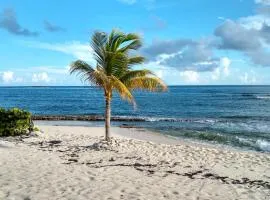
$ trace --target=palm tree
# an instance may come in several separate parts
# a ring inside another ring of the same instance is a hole
[[[131,70],[134,65],[142,64],[145,60],[144,56],[134,55],[135,51],[139,49],[142,45],[140,37],[136,34],[130,33],[126,34],[119,31],[113,30],[109,35],[103,32],[95,32],[92,37],[91,41],[91,45],[96,63],[95,67],[81,60],[76,61],[71,63],[70,72],[71,74],[75,73],[80,76],[81,80],[100,87],[103,88],[106,106],[105,117],[105,138],[108,142],[110,135],[111,102],[113,91],[118,92],[122,98],[127,100],[135,105],[134,97],[131,92],[135,89],[139,89],[153,91],[164,91],[168,88],[163,81],[154,75],[154,73],[147,69],[137,70]]]

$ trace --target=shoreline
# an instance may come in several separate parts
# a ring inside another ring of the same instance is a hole
[[[177,145],[177,144],[198,145],[203,147],[214,148],[224,150],[240,152],[247,152],[263,154],[270,154],[270,152],[266,151],[258,151],[250,149],[242,148],[223,144],[207,142],[206,141],[187,138],[176,137],[168,135],[142,127],[137,127],[134,125],[127,125],[123,124],[123,125],[112,126],[111,128],[117,130],[119,136],[125,136],[129,138],[162,144]],[[38,125],[47,126],[72,126],[77,127],[75,126],[82,127],[99,127],[103,128],[104,124],[99,124],[100,121],[89,121],[94,123],[89,124],[85,121],[75,120],[68,121],[70,120],[35,120],[34,122]]]

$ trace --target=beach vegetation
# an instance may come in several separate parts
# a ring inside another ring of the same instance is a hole
[[[8,109],[0,108],[0,136],[2,137],[11,136],[15,136],[27,134],[33,131],[34,127],[33,123],[31,119],[31,113],[27,111],[16,108]]]
[[[166,84],[151,71],[147,69],[134,69],[134,66],[138,66],[144,63],[145,59],[146,58],[136,53],[142,45],[142,40],[139,35],[132,33],[127,34],[117,30],[113,30],[110,34],[103,32],[95,31],[91,39],[91,52],[95,61],[95,64],[86,62],[82,60],[77,60],[71,63],[70,72],[71,74],[75,73],[80,77],[82,81],[98,86],[104,90],[105,106],[105,138],[108,142],[110,135],[111,102],[113,94],[113,91],[118,92],[121,97],[136,106],[132,91],[137,89],[146,90],[154,92],[159,91],[165,91],[167,88]]]

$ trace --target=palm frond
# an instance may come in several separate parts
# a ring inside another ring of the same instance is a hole
[[[106,33],[102,32],[95,32],[92,37],[91,44],[92,49],[94,53],[93,53],[96,60],[99,64],[100,66],[104,66],[106,61],[105,62],[106,57],[106,53],[105,46],[108,39],[108,37]]]
[[[76,73],[79,74],[84,73],[82,74],[88,73],[92,73],[95,69],[91,66],[85,62],[81,60],[79,60],[72,62],[70,65],[70,73],[72,74]]]
[[[128,88],[127,88],[125,84],[120,81],[117,77],[113,76],[110,77],[112,88],[114,89],[119,93],[122,98],[127,100],[132,103],[135,104],[135,102],[133,96]]]
[[[145,61],[145,57],[141,56],[132,56],[134,57],[130,57],[128,61],[129,66],[130,65],[134,65],[141,64]]]
[[[85,62],[80,60],[78,60],[76,61],[71,63],[70,68],[70,73],[72,74],[76,73],[78,77],[79,76],[82,82],[87,82],[94,85],[101,86],[105,85],[107,82],[106,75],[105,77],[102,71],[94,69],[94,68]]]
[[[161,91],[165,91],[167,90],[167,86],[166,85],[161,79],[157,77],[153,77],[141,76],[142,77],[137,77],[130,80],[126,83],[126,84],[128,88],[133,90],[135,89],[139,89],[151,91],[156,92]]]
[[[139,49],[142,45],[142,41],[139,35],[135,34],[131,33],[133,34],[127,34],[123,40],[122,43],[122,47],[117,51],[126,52],[130,50],[135,50]]]
[[[133,40],[141,40],[141,38],[138,34],[134,33],[131,33],[127,34],[124,41],[122,42],[125,42]]]
[[[144,77],[148,75],[154,75],[152,71],[145,69],[141,70],[135,70],[127,71],[120,79],[123,83],[127,82],[134,78],[140,77]]]
[[[115,30],[113,30],[109,36],[109,38],[108,42],[106,46],[106,50],[112,52],[116,52],[119,47],[122,43],[122,42],[124,39],[125,38],[125,34],[119,31]]]
[[[128,56],[126,54],[119,52],[116,53],[115,52],[111,58],[110,63],[111,74],[117,77],[121,77],[122,74],[126,73],[126,72],[128,69]]]
[[[86,82],[94,83],[96,85],[104,88],[108,90],[110,83],[108,78],[105,73],[101,70],[95,70],[93,73],[89,74],[87,74],[87,75],[83,81]]]

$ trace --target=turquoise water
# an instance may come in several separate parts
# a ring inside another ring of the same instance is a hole
[[[172,86],[167,93],[159,93],[135,92],[134,95],[138,106],[135,108],[126,102],[121,101],[117,94],[114,94],[112,105],[112,115],[130,119],[134,122],[123,122],[121,123],[129,124],[154,130],[171,136],[219,144],[223,144],[246,149],[261,151],[270,152],[270,86]],[[29,110],[35,114],[42,115],[103,115],[104,107],[103,92],[95,87],[0,87],[0,106],[5,108],[18,107]],[[120,125],[121,122],[113,122],[114,125]]]

